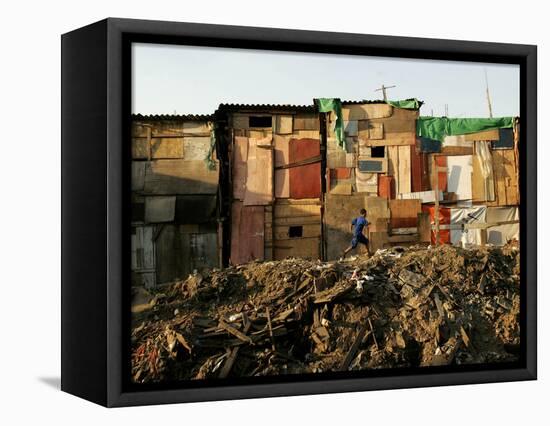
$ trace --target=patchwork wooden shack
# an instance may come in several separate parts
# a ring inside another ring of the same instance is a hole
[[[296,257],[330,260],[340,257],[351,237],[351,221],[363,207],[368,211],[370,250],[417,243],[488,244],[502,245],[519,237],[519,203],[518,160],[519,120],[515,118],[475,119],[419,116],[420,102],[414,99],[402,101],[341,101],[337,99],[317,99],[310,105],[261,105],[221,104],[213,116],[134,116],[132,128],[132,267],[135,283],[150,286],[182,278],[194,270],[258,260],[274,260]]]
[[[183,278],[193,271],[208,267],[220,266],[221,258],[218,225],[219,163],[216,156],[212,116],[176,115],[150,116],[134,115],[132,122],[132,135],[131,148],[132,162],[131,239],[133,284],[151,286]]]
[[[417,214],[421,212],[420,200],[395,200],[403,194],[408,194],[420,187],[422,177],[421,170],[413,160],[415,156],[416,131],[419,103],[414,101],[393,105],[383,101],[344,101],[324,113],[327,124],[327,160],[326,177],[328,184],[325,202],[324,221],[326,253],[329,260],[340,257],[350,240],[350,219],[359,215],[360,208],[365,208],[368,214],[371,251],[391,243],[402,243],[408,241],[418,241],[418,234],[406,238],[401,234],[393,236],[392,230],[417,227]],[[343,129],[343,134],[338,135],[339,127]]]
[[[234,105],[222,104],[216,113],[217,129],[217,138],[225,158],[227,180],[222,183],[227,202],[222,216],[230,225],[225,228],[228,247],[227,260],[234,265],[256,259],[264,260],[281,259],[291,256],[317,258],[323,257],[322,246],[322,217],[321,212],[323,187],[322,176],[323,162],[319,116],[314,106],[276,105]]]

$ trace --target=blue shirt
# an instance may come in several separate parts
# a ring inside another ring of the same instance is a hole
[[[368,221],[363,216],[359,216],[359,217],[353,219],[351,224],[355,226],[354,227],[353,235],[356,236],[362,235],[363,231],[363,228],[368,225]]]

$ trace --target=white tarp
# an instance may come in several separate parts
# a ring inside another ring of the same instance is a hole
[[[475,206],[477,207],[459,208],[450,208],[450,217],[451,225],[475,224],[486,223],[487,207],[485,206]],[[473,245],[482,245],[481,229],[465,229],[464,231],[459,229],[451,229],[450,234],[451,244],[466,247]]]
[[[519,223],[509,224],[487,228],[487,243],[495,245],[504,245],[508,241],[515,239],[519,241]],[[495,223],[509,221],[519,220],[519,207],[487,207],[486,219],[487,223]]]
[[[466,155],[462,156],[447,156],[447,191],[455,193],[457,201],[460,201],[459,205],[464,206],[470,206],[472,197],[472,174],[473,170],[472,159],[472,155]]]

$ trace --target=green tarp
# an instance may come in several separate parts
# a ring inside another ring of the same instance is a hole
[[[338,145],[345,149],[344,135],[344,131],[341,100],[337,98],[320,98],[316,100],[319,112],[332,112],[332,111],[336,114],[335,133]]]
[[[436,117],[419,117],[417,121],[417,136],[424,137],[441,141],[447,136],[460,135],[495,129],[506,128],[513,128],[514,117],[488,118],[458,118]]]
[[[413,99],[400,100],[392,101],[390,100],[386,101],[386,103],[393,106],[398,108],[405,109],[418,110],[422,104],[422,102],[417,100],[416,98],[411,98]]]

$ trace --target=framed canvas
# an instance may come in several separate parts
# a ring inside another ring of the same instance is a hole
[[[536,190],[537,46],[108,18],[62,35],[62,390],[108,407],[525,380],[536,380]]]

